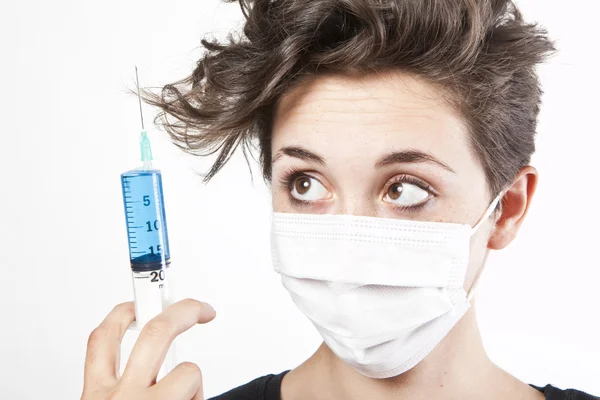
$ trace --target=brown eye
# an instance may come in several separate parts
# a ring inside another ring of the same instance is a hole
[[[311,186],[310,178],[304,176],[296,179],[294,183],[294,187],[297,193],[301,195],[302,195],[306,194],[309,190]]]
[[[311,201],[320,200],[326,198],[329,193],[319,180],[307,175],[296,177],[292,183],[290,190],[291,195],[296,199],[302,201]]]
[[[401,181],[390,186],[388,190],[388,194],[389,198],[393,200],[397,200],[401,195],[403,189],[403,185]]]
[[[431,193],[414,184],[407,182],[396,182],[389,186],[384,200],[392,204],[409,207],[423,202],[428,199]]]

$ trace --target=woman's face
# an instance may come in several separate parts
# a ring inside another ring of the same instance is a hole
[[[475,225],[491,202],[484,171],[469,142],[468,132],[460,117],[443,103],[440,95],[432,86],[405,74],[396,72],[359,78],[327,76],[299,85],[284,96],[278,105],[274,121],[272,141],[272,194],[274,211],[288,213],[347,214],[426,221],[452,222]],[[482,263],[493,222],[491,217],[472,239],[470,267],[465,284],[467,290],[478,267]]]

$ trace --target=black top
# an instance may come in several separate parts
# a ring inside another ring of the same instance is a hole
[[[278,375],[267,375],[256,379],[248,383],[208,400],[280,400],[281,383],[284,376],[288,371],[285,371]],[[531,385],[545,395],[546,400],[600,400],[600,398],[572,389],[562,390],[550,385],[543,387]]]

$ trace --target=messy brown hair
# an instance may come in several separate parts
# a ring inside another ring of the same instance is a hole
[[[155,121],[168,132],[176,145],[193,154],[201,155],[218,154],[205,178],[208,182],[223,166],[240,145],[246,157],[258,138],[259,158],[265,179],[271,179],[271,129],[276,104],[283,94],[299,83],[322,74],[366,74],[397,70],[416,75],[442,90],[446,99],[463,118],[469,131],[472,145],[485,171],[491,193],[496,194],[511,182],[521,168],[527,165],[534,150],[534,139],[542,92],[535,67],[556,49],[544,29],[533,23],[526,23],[514,3],[507,0],[238,0],[245,18],[243,33],[231,33],[225,42],[201,40],[205,51],[191,75],[183,80],[164,86],[159,94],[145,93],[145,100],[161,109]]]

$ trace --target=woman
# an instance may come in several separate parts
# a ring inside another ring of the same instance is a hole
[[[534,67],[555,49],[543,30],[525,22],[511,1],[503,0],[316,0],[240,1],[246,20],[243,37],[224,44],[202,42],[208,51],[188,79],[165,87],[161,96],[146,95],[149,102],[161,108],[165,127],[179,145],[196,154],[219,153],[206,178],[214,176],[240,144],[246,151],[251,139],[258,138],[264,177],[271,183],[273,203],[272,245],[274,266],[295,303],[322,335],[325,343],[305,362],[290,372],[259,378],[215,399],[464,399],[594,399],[579,391],[535,387],[519,381],[493,364],[484,353],[471,301],[489,249],[502,249],[514,239],[527,213],[537,182],[537,171],[530,165],[541,93]],[[208,323],[216,314],[208,304],[187,299],[172,306],[145,326],[120,379],[116,370],[120,338],[135,316],[130,303],[117,306],[89,338],[83,399],[203,399],[200,368],[185,362],[156,384],[156,374],[171,340],[196,323]]]

